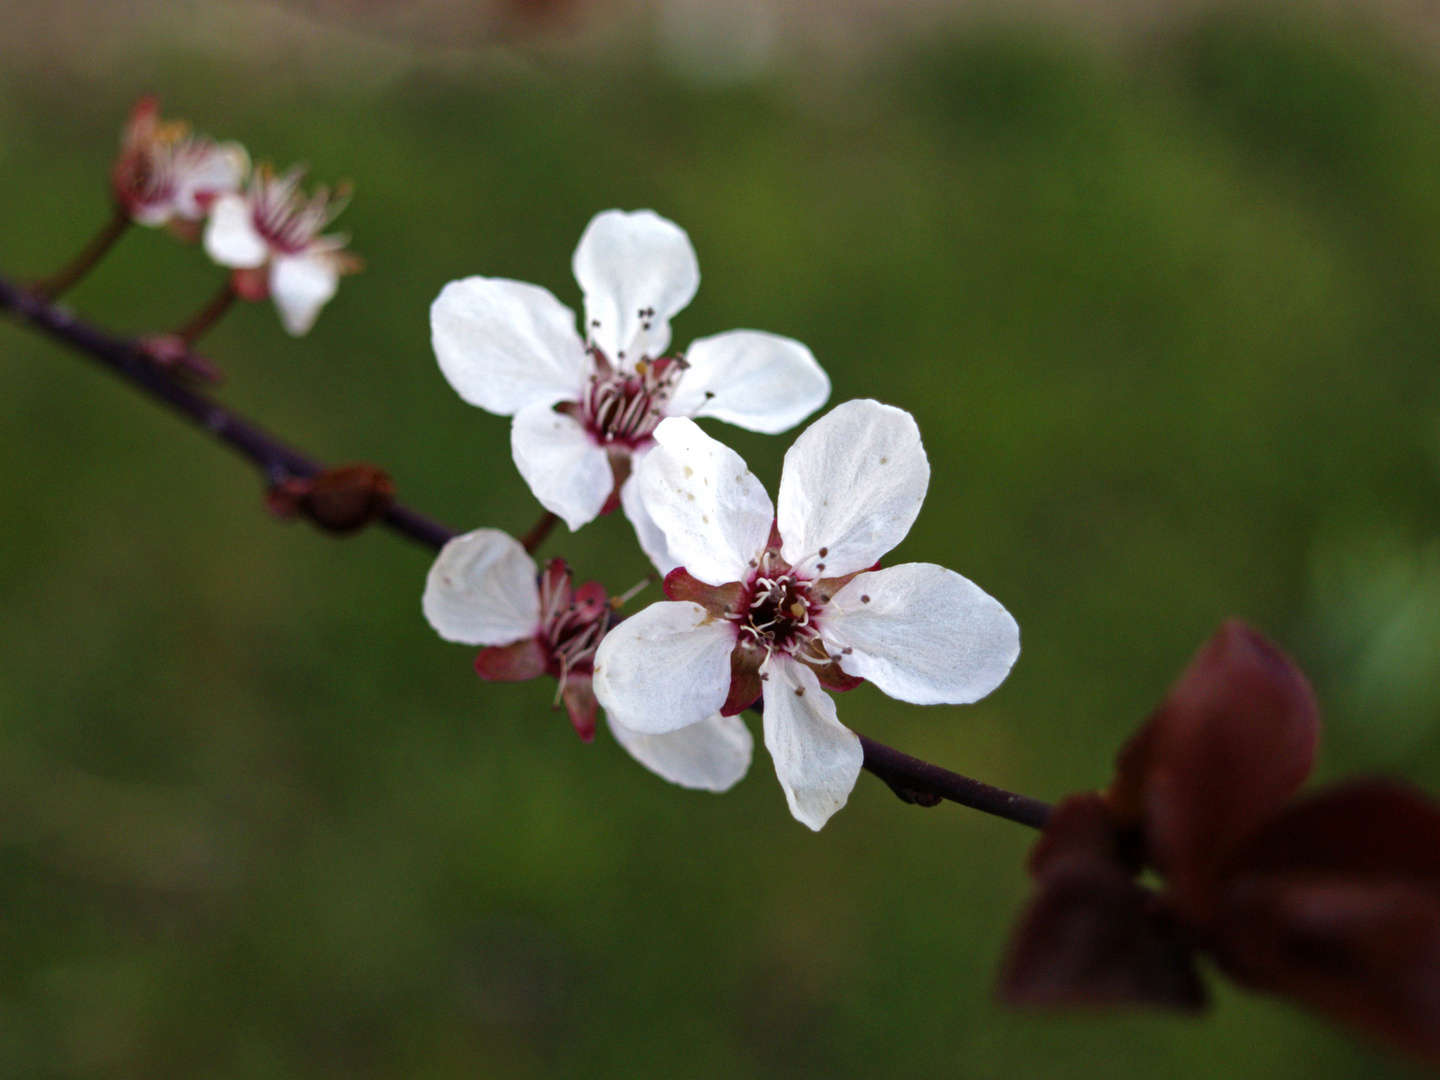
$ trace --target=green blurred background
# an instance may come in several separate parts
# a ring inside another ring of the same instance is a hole
[[[537,282],[578,305],[568,260],[584,224],[599,209],[652,207],[688,228],[702,263],[701,293],[675,323],[677,343],[738,326],[804,339],[834,377],[834,401],[874,395],[917,415],[935,471],[927,507],[895,558],[954,566],[1005,603],[1022,625],[1023,657],[1003,688],[972,708],[911,708],[866,687],[840,700],[842,721],[968,774],[1049,799],[1105,781],[1115,749],[1220,620],[1241,615],[1283,643],[1312,673],[1328,719],[1323,776],[1383,768],[1440,788],[1440,75],[1423,39],[1367,22],[1213,11],[1107,35],[1048,20],[964,22],[847,56],[783,50],[718,72],[631,24],[611,35],[573,9],[537,28],[513,22],[452,47],[341,18],[295,50],[241,16],[217,40],[156,36],[97,58],[79,22],[66,49],[9,43],[0,73],[0,272],[29,277],[55,268],[104,220],[106,171],[128,105],[146,91],[205,130],[358,187],[342,222],[367,262],[302,341],[285,337],[268,305],[238,310],[208,343],[230,378],[223,396],[329,460],[384,463],[409,499],[458,527],[526,528],[538,510],[508,460],[508,422],[462,404],[439,375],[428,345],[427,305],[447,280],[476,272]],[[744,784],[721,798],[671,788],[632,763],[605,734],[585,747],[549,705],[549,685],[485,686],[419,616],[427,552],[380,530],[342,542],[266,517],[255,476],[231,455],[94,367],[9,323],[0,324],[0,506],[0,1075],[9,1078],[1021,1078],[1400,1077],[1410,1068],[1288,1006],[1222,986],[1209,1018],[1022,1016],[995,1007],[989,984],[1020,901],[1028,830],[960,809],[905,807],[866,774],[844,810],[817,836],[792,821],[763,750]],[[138,230],[72,298],[101,323],[138,333],[176,325],[222,280],[201,253]],[[618,592],[645,570],[618,515],[546,546]],[[773,489],[787,443],[715,426]]]

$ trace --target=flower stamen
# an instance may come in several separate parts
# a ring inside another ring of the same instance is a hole
[[[682,356],[640,361],[632,371],[614,369],[602,353],[592,347],[596,368],[575,407],[576,417],[600,445],[618,444],[632,449],[648,441],[665,414],[663,406],[672,394],[681,374],[688,366]]]

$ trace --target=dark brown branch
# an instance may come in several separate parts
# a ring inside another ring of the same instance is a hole
[[[175,380],[171,375],[144,358],[139,343],[108,334],[76,318],[63,309],[0,276],[0,309],[12,310],[26,322],[98,362],[165,405],[196,422],[256,464],[272,487],[294,478],[312,477],[323,471],[320,463],[272,436],[257,425]],[[861,735],[865,768],[885,782],[904,802],[931,807],[945,799],[1011,821],[1042,828],[1052,808],[1039,800],[1002,790],[905,754]],[[381,519],[400,534],[437,551],[456,533],[408,506],[393,504]],[[527,551],[533,538],[536,547],[554,523],[554,515],[546,515],[526,537]]]
[[[26,322],[108,368],[165,405],[192,420],[257,465],[271,486],[289,479],[314,476],[324,470],[319,462],[286,444],[257,425],[205,395],[188,388],[145,357],[139,342],[111,335],[73,317],[69,312],[0,276],[0,309],[12,310]],[[455,532],[407,506],[394,504],[381,519],[393,529],[426,546],[439,549]]]
[[[859,738],[864,752],[864,768],[883,780],[902,801],[923,806],[933,806],[945,799],[996,816],[1036,828],[1043,828],[1052,810],[1050,805],[1034,798],[1014,793],[950,771],[903,753],[860,734]]]

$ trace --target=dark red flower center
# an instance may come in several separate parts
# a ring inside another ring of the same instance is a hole
[[[574,415],[601,446],[617,445],[632,449],[648,441],[665,414],[663,407],[671,395],[680,375],[687,366],[683,358],[675,357],[639,361],[634,371],[615,370],[603,354],[595,349],[596,368],[575,408]]]
[[[814,593],[812,581],[796,575],[781,557],[778,548],[768,548],[760,558],[758,567],[746,585],[738,606],[731,616],[737,623],[739,646],[764,651],[767,655],[782,652],[793,656],[810,646],[820,636],[816,621],[824,602]]]
[[[594,655],[608,628],[610,610],[603,587],[594,581],[572,590],[570,574],[562,559],[554,560],[540,576],[541,616],[538,636],[548,653],[548,672],[559,681],[562,692],[569,674],[591,672]]]

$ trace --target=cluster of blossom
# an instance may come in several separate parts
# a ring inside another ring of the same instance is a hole
[[[194,241],[203,233],[204,249],[216,263],[231,270],[231,284],[238,297],[254,302],[272,297],[286,331],[299,337],[310,330],[324,305],[336,294],[340,277],[359,269],[360,261],[344,250],[348,237],[320,234],[343,209],[349,195],[344,188],[333,192],[323,186],[307,197],[300,186],[305,170],[299,166],[279,175],[264,162],[252,169],[249,155],[239,143],[215,141],[192,133],[187,124],[161,121],[155,98],[144,98],[133,111],[122,139],[122,149],[111,171],[111,188],[120,212],[136,224],[154,227],[166,226],[182,238]]]
[[[670,322],[699,288],[698,262],[684,230],[653,213],[605,211],[589,222],[572,261],[584,302],[584,323],[544,288],[478,276],[447,284],[432,306],[433,343],[443,374],[466,401],[512,419],[513,459],[540,504],[573,529],[622,508],[668,597],[627,618],[598,582],[577,585],[561,558],[538,569],[530,554],[549,526],[523,542],[488,528],[445,541],[427,579],[422,609],[442,638],[482,647],[474,666],[485,680],[551,679],[579,737],[592,740],[601,707],[617,743],[658,776],[688,788],[725,792],[749,771],[754,740],[739,714],[760,707],[765,742],[793,816],[816,831],[846,802],[866,759],[860,738],[839,722],[833,697],[868,680],[896,699],[922,704],[975,702],[1003,682],[1019,653],[1018,627],[1003,606],[961,575],[929,563],[881,564],[915,523],[929,485],[930,467],[913,417],[874,400],[849,400],[815,422],[790,446],[774,503],[740,457],[694,423],[707,417],[771,435],[793,428],[828,401],[830,381],[804,344],[760,331],[732,330],[672,351]],[[1377,778],[1301,795],[1318,747],[1318,714],[1306,680],[1275,647],[1238,623],[1216,634],[1119,757],[1113,783],[1049,808],[1033,799],[1033,816],[1004,815],[1044,827],[1030,860],[1036,893],[1015,927],[998,988],[1011,1005],[1203,1007],[1200,956],[1242,984],[1295,999],[1433,1064],[1440,1064],[1440,803],[1404,784]],[[86,350],[106,349],[101,334],[68,337],[75,321],[46,303],[80,277],[129,223],[171,227],[233,271],[223,299],[273,297],[289,332],[304,334],[353,262],[339,236],[321,236],[346,196],[300,192],[301,170],[251,169],[246,151],[161,122],[153,99],[136,108],[111,177],[118,216],[73,266],[48,286],[19,291],[0,280],[0,302]],[[399,513],[390,477],[371,464],[324,470],[262,455],[273,509],[342,533]],[[918,794],[872,760],[868,766],[910,802]],[[438,547],[451,532],[429,521],[419,538]],[[128,373],[135,343],[110,343]],[[264,437],[234,438],[252,456]]]
[[[572,264],[584,301],[583,337],[570,310],[543,287],[477,276],[447,284],[432,307],[433,344],[443,373],[464,400],[512,418],[512,450],[517,467],[540,503],[574,529],[620,507],[664,581],[667,598],[620,622],[598,584],[574,588],[563,562],[554,560],[540,576],[521,544],[502,533],[485,528],[450,541],[429,573],[423,606],[431,625],[446,639],[485,647],[475,666],[487,680],[553,676],[576,730],[588,740],[600,705],[619,744],[664,779],[691,788],[726,791],[748,771],[753,741],[739,714],[763,701],[763,737],[794,817],[816,831],[845,803],[863,765],[860,739],[840,723],[829,691],[849,690],[867,679],[897,699],[924,704],[974,702],[1000,685],[1019,654],[1018,626],[1002,606],[970,581],[938,565],[913,563],[881,569],[880,560],[907,536],[924,500],[931,472],[915,421],[905,411],[870,400],[847,401],[808,428],[788,451],[775,504],[739,456],[693,422],[706,416],[769,435],[790,429],[829,398],[829,379],[804,344],[771,334],[743,329],[696,340],[685,353],[670,351],[670,322],[699,288],[697,259],[686,232],[653,211],[598,213],[583,233]]]

